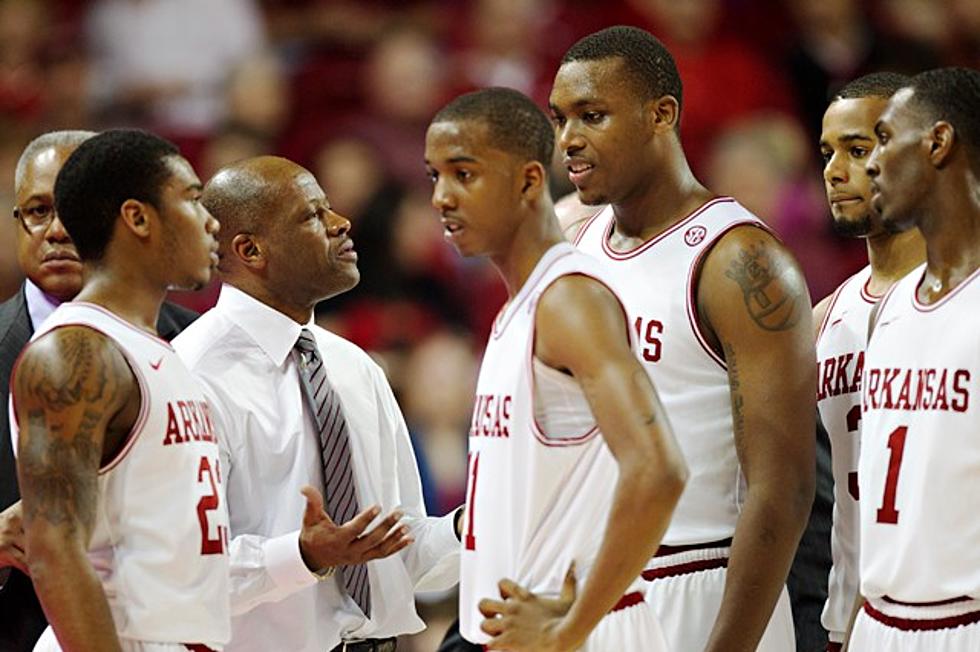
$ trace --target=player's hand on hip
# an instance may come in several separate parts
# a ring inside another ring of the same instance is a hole
[[[481,630],[493,637],[486,647],[491,650],[507,650],[513,652],[569,652],[579,647],[581,641],[573,643],[566,640],[562,626],[566,615],[573,605],[576,595],[576,579],[573,565],[566,575],[560,596],[556,598],[539,597],[511,580],[505,579],[498,584],[502,600],[485,599],[480,601],[479,608],[485,619],[481,624]]]
[[[0,568],[10,566],[18,569],[25,573],[29,572],[27,568],[25,550],[25,538],[21,516],[21,503],[18,501],[0,513]]]
[[[300,490],[307,500],[299,541],[302,557],[308,568],[314,571],[341,565],[355,565],[395,554],[413,542],[407,526],[399,523],[403,515],[400,511],[396,510],[386,516],[372,529],[367,530],[368,526],[382,512],[378,504],[367,508],[342,525],[337,525],[326,512],[321,492],[308,484]]]

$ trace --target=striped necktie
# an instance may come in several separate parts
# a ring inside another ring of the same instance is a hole
[[[346,523],[359,512],[350,449],[350,441],[347,423],[339,395],[327,379],[324,365],[312,333],[304,327],[293,350],[297,351],[302,388],[318,431],[324,476],[326,512],[338,526]],[[371,599],[368,572],[366,563],[352,566],[344,566],[340,569],[345,590],[367,617],[371,616]]]

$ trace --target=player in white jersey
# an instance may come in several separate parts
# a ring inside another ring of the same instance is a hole
[[[434,184],[432,202],[441,214],[447,238],[464,256],[488,255],[506,282],[511,297],[495,322],[481,367],[470,435],[469,471],[460,586],[460,632],[470,642],[518,652],[642,650],[656,652],[665,648],[656,618],[643,597],[640,576],[645,561],[657,545],[684,484],[685,468],[656,393],[631,350],[628,319],[601,266],[563,240],[548,192],[546,167],[553,154],[554,135],[547,117],[526,97],[510,89],[490,89],[458,97],[436,115],[426,134],[426,162]]]
[[[828,593],[821,620],[829,635],[828,651],[841,650],[858,594],[858,495],[857,474],[861,412],[860,388],[871,309],[891,285],[925,260],[924,242],[916,229],[895,233],[885,230],[871,204],[870,180],[864,168],[875,142],[874,126],[891,95],[910,81],[908,77],[893,73],[874,73],[852,81],[837,93],[824,114],[820,148],[825,163],[823,175],[835,228],[841,235],[865,239],[870,264],[852,277],[814,307],[814,324],[817,328],[818,410],[831,442],[834,485],[833,525],[831,535],[832,566],[829,574]]]
[[[980,650],[980,458],[980,310],[980,72],[970,69],[946,68],[921,73],[892,97],[876,125],[877,144],[866,166],[872,179],[873,203],[886,227],[902,231],[917,226],[926,241],[926,263],[898,282],[883,298],[873,319],[862,382],[863,414],[858,478],[860,498],[860,582],[865,604],[856,621],[849,648],[863,652],[955,652]]]
[[[168,287],[203,287],[217,262],[216,222],[199,203],[201,185],[191,167],[173,145],[143,131],[109,131],[85,141],[66,161],[55,183],[56,212],[73,239],[85,269],[86,282],[76,301],[58,308],[23,351],[13,374],[11,400],[17,426],[18,474],[22,496],[28,568],[51,626],[34,649],[83,651],[220,649],[229,638],[230,620],[226,547],[228,517],[223,503],[217,441],[202,390],[167,343],[154,337],[157,314]]]
[[[565,166],[583,204],[610,206],[584,225],[577,238],[579,248],[608,262],[639,337],[641,360],[658,389],[692,474],[660,549],[647,568],[648,596],[660,615],[670,647],[683,652],[761,650],[784,652],[795,647],[791,614],[784,583],[814,496],[814,460],[815,366],[809,297],[796,261],[759,220],[730,198],[717,197],[697,181],[688,165],[677,133],[681,106],[681,82],[670,53],[656,38],[637,28],[613,27],[583,38],[565,54],[549,99]]]

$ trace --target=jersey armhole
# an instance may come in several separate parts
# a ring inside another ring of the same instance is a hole
[[[686,300],[686,310],[690,327],[696,339],[706,354],[727,372],[727,364],[723,356],[712,347],[705,336],[697,306],[697,294],[701,273],[701,267],[709,254],[722,238],[734,229],[745,226],[757,228],[772,236],[777,242],[782,243],[778,236],[766,225],[760,221],[748,220],[742,220],[727,225],[710,240],[704,246],[691,263],[688,276],[688,288]]]
[[[569,277],[578,276],[588,278],[598,283],[608,290],[616,300],[623,315],[626,333],[626,341],[630,350],[635,353],[635,344],[630,327],[629,316],[622,301],[617,292],[610,287],[605,281],[587,272],[581,271],[574,271],[555,277],[540,291],[533,305],[531,328],[531,332],[525,355],[525,362],[527,369],[529,384],[528,390],[530,394],[529,401],[531,427],[536,439],[546,446],[561,447],[584,444],[594,438],[599,432],[598,424],[593,425],[586,433],[571,437],[551,437],[546,433],[537,420],[536,401],[536,385],[534,367],[537,328],[536,321],[538,302],[543,294],[558,280]]]

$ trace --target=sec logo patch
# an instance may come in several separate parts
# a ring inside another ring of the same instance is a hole
[[[707,234],[707,230],[704,226],[696,225],[689,228],[685,233],[684,240],[686,244],[693,247],[697,245],[703,241]]]

